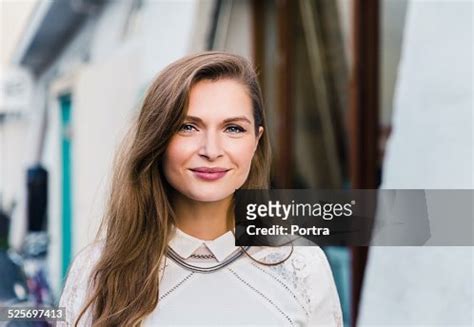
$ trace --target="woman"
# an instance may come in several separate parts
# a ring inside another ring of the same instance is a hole
[[[178,60],[164,69],[149,88],[134,128],[117,159],[108,207],[101,229],[105,231],[105,238],[89,246],[78,254],[70,270],[59,305],[66,307],[67,322],[76,326],[92,326],[238,325],[341,326],[342,322],[339,300],[327,261],[320,247],[259,247],[243,248],[235,246],[232,203],[235,189],[265,189],[269,188],[270,146],[266,130],[263,103],[256,75],[250,63],[242,57],[222,52],[205,52]]]

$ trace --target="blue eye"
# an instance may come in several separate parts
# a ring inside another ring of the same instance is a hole
[[[186,131],[184,132],[192,131],[192,129],[196,129],[195,126],[194,126],[190,124],[184,124],[180,127],[179,131]]]
[[[236,125],[234,125],[227,127],[226,131],[227,130],[231,130],[232,133],[242,133],[246,131],[245,129],[241,127]]]

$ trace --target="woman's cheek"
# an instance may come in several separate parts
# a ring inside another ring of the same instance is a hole
[[[182,151],[183,147],[182,142],[177,141],[173,139],[169,144],[164,156],[164,171],[168,182],[172,183],[175,178],[180,175],[180,171],[184,165],[186,156],[184,151]]]
[[[170,142],[167,152],[168,160],[176,166],[184,165],[186,160],[195,147],[195,142],[191,142],[188,140],[177,140]]]
[[[247,143],[249,144],[242,145],[241,147],[237,148],[237,150],[234,154],[237,159],[238,161],[239,159],[239,166],[244,168],[246,174],[248,170],[249,172],[254,152],[254,148],[253,144]]]

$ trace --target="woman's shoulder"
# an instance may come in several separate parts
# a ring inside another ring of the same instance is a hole
[[[97,263],[102,253],[105,241],[101,240],[90,243],[81,249],[75,256],[70,266],[67,274],[66,285],[71,284],[81,285],[86,284],[94,267]]]
[[[253,257],[257,258],[260,261],[271,264],[285,260],[282,264],[295,268],[297,272],[306,273],[310,273],[316,270],[327,269],[329,268],[328,262],[325,254],[321,247],[311,241],[304,239],[293,243],[293,244],[275,247],[264,246],[256,247],[253,252]]]
[[[81,249],[76,255],[73,260],[68,273],[68,279],[70,275],[80,270],[82,276],[86,276],[85,272],[90,272],[98,261],[100,257],[104,247],[105,242],[102,240],[97,240],[89,244]]]
[[[89,293],[90,281],[91,274],[101,255],[104,245],[104,241],[95,241],[82,248],[76,255],[70,266],[67,276],[64,289],[63,290],[59,302],[59,307],[65,307],[68,325],[71,325],[78,315],[85,302],[86,298]],[[85,316],[89,319],[88,315]],[[65,326],[60,324],[59,326]]]
[[[253,252],[252,257],[262,263],[254,261],[253,264],[266,271],[283,281],[288,285],[298,290],[311,292],[315,288],[327,287],[320,284],[332,281],[332,273],[328,261],[324,252],[319,246],[313,243],[304,243],[298,242],[299,245],[288,245],[276,247],[257,247]]]
[[[89,262],[90,262],[98,259],[100,256],[103,250],[105,244],[105,240],[96,240],[83,247],[76,255],[74,260],[72,261]]]
[[[330,265],[324,252],[318,245],[310,241],[305,240],[301,240],[292,245],[276,247],[262,247],[254,252],[254,257],[264,264],[260,264],[253,262],[252,264],[268,274],[277,282],[290,289],[300,299],[311,322],[319,324],[322,322],[332,325],[342,326],[342,316],[339,299]],[[282,261],[282,263],[273,265],[267,265]]]

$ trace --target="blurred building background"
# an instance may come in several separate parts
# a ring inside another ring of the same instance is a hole
[[[0,108],[0,208],[10,218],[7,246],[20,250],[28,233],[44,231],[48,236],[47,276],[55,297],[59,296],[70,263],[76,253],[94,238],[103,211],[114,152],[153,77],[170,62],[192,52],[215,49],[233,52],[250,58],[258,68],[264,94],[274,155],[272,185],[281,188],[473,188],[472,133],[472,5],[470,1],[351,0],[266,0],[198,0],[192,1],[130,0],[116,1],[94,0],[18,1],[0,0],[2,57]],[[326,251],[333,269],[343,307],[345,325],[384,325],[393,322],[401,324],[472,324],[472,248],[366,248],[327,247]],[[453,281],[451,268],[457,272]]]

